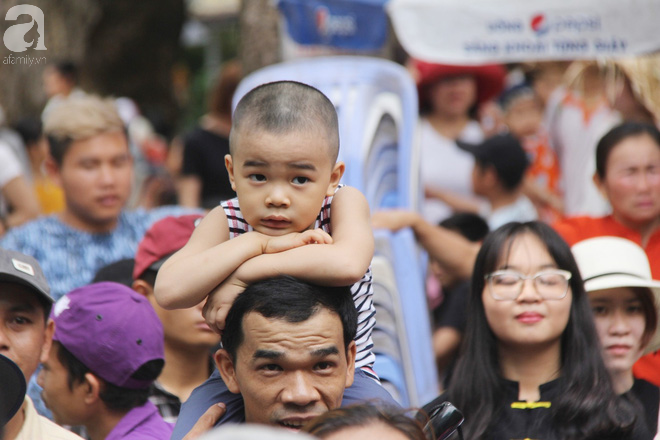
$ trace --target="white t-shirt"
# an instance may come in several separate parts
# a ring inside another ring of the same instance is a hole
[[[584,109],[580,104],[579,99],[571,96],[563,87],[554,92],[548,102],[547,111],[547,125],[552,145],[556,150],[560,165],[561,173],[561,184],[564,195],[565,212],[566,216],[587,215],[597,217],[608,215],[611,211],[608,201],[600,194],[592,179],[595,171],[595,155],[597,143],[604,134],[621,121],[618,113],[605,105],[601,106],[590,115],[586,115]]]
[[[22,174],[22,169],[20,161],[16,156],[11,146],[4,142],[0,141],[0,190],[9,182]],[[7,212],[6,202],[0,193],[0,216],[5,216]]]
[[[448,191],[454,194],[465,197],[476,198],[472,190],[471,175],[475,160],[473,155],[457,146],[455,141],[445,137],[436,131],[426,119],[422,119],[418,127],[418,139],[420,150],[420,164],[421,182],[423,187],[433,187]],[[451,208],[442,202],[432,199],[425,199],[422,208],[422,213],[425,219],[432,224],[436,224],[452,214]],[[465,142],[476,144],[483,142],[484,136],[479,124],[475,121],[470,121],[461,133],[459,139]]]
[[[24,411],[25,419],[23,425],[15,440],[83,440],[79,436],[71,432],[38,414],[30,398],[26,396],[24,405],[20,411]]]
[[[525,196],[521,195],[515,202],[492,211],[487,210],[481,214],[487,221],[490,231],[492,231],[507,223],[514,221],[523,222],[538,220],[538,215],[537,210],[530,200]]]

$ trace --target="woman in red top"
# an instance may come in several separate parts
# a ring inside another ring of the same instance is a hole
[[[600,190],[608,199],[612,208],[612,213],[604,217],[573,217],[556,223],[554,227],[565,240],[571,245],[588,238],[607,235],[625,238],[634,242],[644,248],[650,262],[653,278],[660,279],[660,131],[651,123],[626,122],[610,130],[598,143],[596,154],[596,173],[594,181]],[[643,357],[634,365],[634,375],[660,386],[660,353],[654,352]]]

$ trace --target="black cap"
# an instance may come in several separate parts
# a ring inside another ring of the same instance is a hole
[[[480,144],[476,145],[457,141],[457,144],[463,149],[474,155],[477,162],[482,166],[493,166],[497,174],[499,179],[506,188],[513,189],[519,185],[529,164],[527,155],[517,138],[508,133],[506,134],[498,134],[487,139]]]
[[[10,359],[0,354],[0,426],[4,426],[17,412],[20,408],[24,400],[26,392],[26,380],[20,368]]]

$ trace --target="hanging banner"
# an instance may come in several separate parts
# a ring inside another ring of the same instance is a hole
[[[285,20],[287,33],[296,44],[307,46],[324,46],[339,49],[357,51],[372,51],[380,49],[387,40],[388,30],[388,24],[387,15],[383,6],[386,0],[279,0],[277,4]]]
[[[451,64],[472,64],[542,60],[565,60],[628,56],[660,50],[660,0],[392,0],[385,6],[398,38],[405,50],[412,56],[426,61]]]

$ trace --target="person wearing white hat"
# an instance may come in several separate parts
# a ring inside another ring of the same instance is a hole
[[[604,236],[580,241],[571,248],[580,270],[594,314],[594,320],[601,343],[605,363],[610,373],[615,391],[640,404],[643,409],[642,414],[649,431],[649,440],[658,430],[658,421],[660,397],[660,388],[642,379],[636,379],[633,375],[633,364],[644,354],[657,350],[660,346],[660,329],[658,325],[658,309],[660,305],[660,282],[652,279],[649,261],[643,249],[632,241],[618,237]]]

